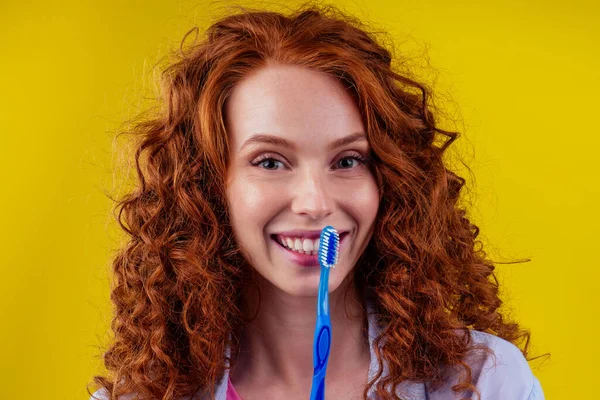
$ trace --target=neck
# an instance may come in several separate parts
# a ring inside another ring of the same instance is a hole
[[[288,388],[306,388],[311,386],[313,371],[313,346],[316,317],[317,298],[292,296],[283,292],[259,278],[261,295],[260,308],[256,314],[256,298],[246,297],[241,303],[245,305],[243,312],[247,315],[257,315],[242,330],[238,353],[233,355],[234,361],[230,376],[234,385],[243,385],[251,381],[252,386],[269,385],[284,385]],[[370,356],[368,341],[363,323],[364,313],[364,299],[360,299],[351,281],[344,281],[329,297],[331,323],[332,327],[332,343],[327,370],[327,380],[332,382],[351,371],[357,371],[369,364]],[[348,293],[345,297],[344,292],[351,287]]]

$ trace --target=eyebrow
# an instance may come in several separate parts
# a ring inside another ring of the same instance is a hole
[[[285,139],[275,135],[261,133],[259,134],[255,134],[245,141],[245,143],[241,146],[240,150],[251,144],[265,143],[288,148],[294,150],[296,149],[295,144]],[[328,146],[328,150],[332,150],[360,141],[368,141],[364,132],[355,132],[345,137],[335,140]]]

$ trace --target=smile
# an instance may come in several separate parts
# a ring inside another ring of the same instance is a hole
[[[276,243],[278,248],[282,249],[287,258],[294,263],[304,267],[319,266],[318,253],[319,239],[314,240],[302,238],[295,238],[285,237],[278,235],[271,235],[271,239]],[[340,236],[340,251],[345,240],[344,239],[348,234],[350,232],[343,232]]]

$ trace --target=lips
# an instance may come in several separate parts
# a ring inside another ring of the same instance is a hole
[[[269,235],[270,237],[279,242],[285,244],[287,239],[289,239],[293,242],[296,239],[308,239],[312,241],[315,241],[319,239],[322,231],[288,231]],[[343,237],[349,233],[349,231],[342,231],[339,235],[340,242]]]
[[[318,255],[316,253],[312,254],[306,254],[302,253],[289,249],[281,244],[278,239],[278,235],[270,235],[271,239],[275,242],[277,247],[283,251],[285,256],[292,262],[303,267],[313,267],[319,265],[318,259]],[[348,235],[349,231],[345,231],[340,234],[340,253],[342,248],[342,244],[345,244],[344,238]]]
[[[279,232],[272,234],[273,235],[282,236],[292,238],[304,238],[313,240],[319,238],[321,234],[321,230],[293,230],[289,231],[285,231]],[[347,230],[337,231],[340,236],[344,234],[350,232]]]

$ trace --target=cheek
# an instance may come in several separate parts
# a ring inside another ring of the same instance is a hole
[[[377,186],[374,179],[371,179],[364,181],[359,185],[353,185],[352,192],[346,196],[345,202],[359,221],[361,223],[368,226],[373,222],[377,214],[379,203],[379,195]]]
[[[245,179],[241,179],[232,181],[227,191],[227,195],[234,226],[237,230],[246,229],[250,227],[255,227],[268,220],[276,207],[277,201],[279,198],[276,191],[269,185],[256,181]]]

